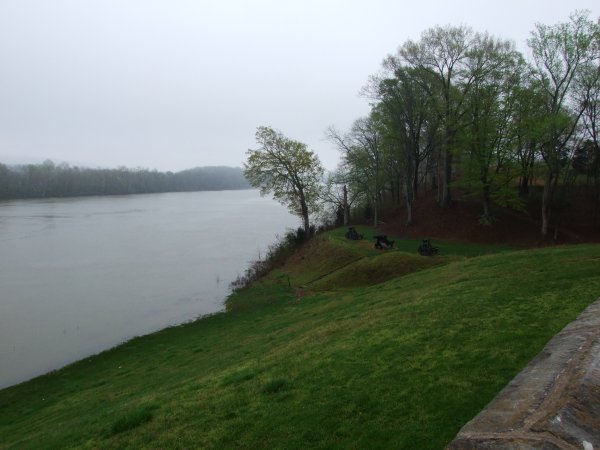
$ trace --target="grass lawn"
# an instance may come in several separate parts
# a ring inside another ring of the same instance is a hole
[[[600,246],[588,245],[515,252],[507,248],[435,242],[441,249],[440,257],[414,257],[419,241],[397,240],[397,250],[383,252],[373,249],[373,240],[345,241],[343,228],[318,237],[260,282],[230,297],[228,311],[137,339],[34,380],[0,391],[0,448],[377,448],[442,449],[454,436],[461,426],[477,413],[536,355],[550,338],[600,295]],[[358,230],[370,238],[373,229]]]

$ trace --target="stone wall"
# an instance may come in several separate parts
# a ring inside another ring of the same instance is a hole
[[[590,306],[574,321],[557,334],[523,371],[514,378],[483,411],[463,427],[447,448],[451,450],[476,449],[529,449],[600,450],[600,299]]]

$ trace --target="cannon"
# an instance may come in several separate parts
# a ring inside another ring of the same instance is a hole
[[[395,241],[392,241],[388,240],[386,235],[379,235],[374,237],[375,240],[376,238],[376,242],[374,246],[377,249],[384,249],[393,248],[394,242]]]
[[[432,256],[438,254],[439,250],[437,247],[433,247],[429,239],[425,239],[418,247],[418,251],[421,256]]]
[[[346,233],[346,238],[348,239],[355,240],[359,240],[363,239],[363,235],[358,233],[354,227],[349,227],[347,232]]]

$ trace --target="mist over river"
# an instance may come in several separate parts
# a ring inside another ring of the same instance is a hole
[[[0,202],[0,388],[25,380],[111,347],[134,336],[145,334],[221,310],[231,282],[248,267],[249,263],[265,253],[266,247],[289,228],[296,228],[300,222],[283,207],[269,198],[262,198],[256,190],[152,194],[145,195],[32,200]]]

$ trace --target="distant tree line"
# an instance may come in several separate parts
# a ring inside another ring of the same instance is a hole
[[[249,189],[250,185],[245,179],[241,168],[221,167],[201,167],[175,172],[159,172],[154,170],[121,168],[111,169],[99,169],[72,167],[66,164],[57,165],[48,160],[42,164],[9,166],[0,163],[0,199],[14,199],[104,195],[116,195],[150,193],[217,190]]]
[[[366,206],[376,224],[384,201],[405,206],[407,224],[414,223],[413,208],[425,190],[436,189],[440,208],[450,207],[457,190],[480,200],[482,207],[480,223],[490,226],[494,221],[491,204],[522,209],[534,191],[540,203],[541,234],[545,239],[558,222],[558,209],[570,186],[585,189],[592,201],[590,207],[600,212],[600,149],[598,137],[600,121],[600,21],[579,10],[571,15],[568,21],[554,25],[537,24],[528,41],[531,57],[528,61],[510,42],[461,26],[434,27],[423,32],[419,40],[403,42],[396,53],[386,58],[379,73],[371,78],[362,93],[371,101],[372,109],[367,117],[359,118],[348,131],[328,130],[328,137],[341,151],[342,161],[337,171],[329,177],[324,196],[339,208],[346,209],[353,204]]]

